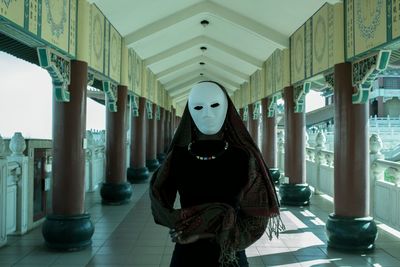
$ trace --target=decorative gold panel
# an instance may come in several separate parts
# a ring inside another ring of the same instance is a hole
[[[305,53],[304,57],[305,67],[305,77],[307,78],[311,77],[312,73],[312,21],[310,18],[305,24],[305,36],[304,40],[305,44]]]
[[[141,91],[140,95],[145,98],[148,99],[148,92],[147,88],[148,80],[147,81],[148,71],[143,67],[140,68],[141,74]]]
[[[391,6],[392,12],[392,38],[394,39],[400,37],[400,0],[392,0],[392,8]]]
[[[250,86],[249,82],[245,82],[241,87],[242,92],[242,96],[243,106],[247,105],[251,103],[250,100],[251,102],[250,93]]]
[[[128,78],[131,85],[132,90],[138,95],[142,95],[141,89],[142,85],[142,61],[139,57],[134,51],[133,49],[129,49],[128,74]]]
[[[151,69],[146,69],[146,92],[147,90],[146,98],[154,103],[155,98],[154,100],[155,93],[153,73],[149,70]]]
[[[328,9],[329,5],[325,4],[312,18],[313,22],[313,74],[319,73],[325,70],[329,67],[328,53],[329,41],[332,42],[332,40],[328,40],[330,34],[329,30],[328,15]]]
[[[282,55],[282,87],[280,87],[276,88],[276,91],[280,91],[281,90],[285,87],[289,86],[291,84],[290,77],[290,51],[289,49],[285,49],[280,52],[284,55]]]
[[[354,9],[354,0],[347,0],[345,8],[346,15],[346,19],[345,23],[346,27],[346,45],[345,43],[346,49],[346,56],[347,58],[351,58],[355,55],[354,52],[354,15],[353,17]]]
[[[90,17],[90,59],[89,66],[98,71],[103,73],[104,69],[104,40],[105,24],[105,20],[103,15],[98,8],[94,5],[91,6]]]
[[[65,0],[43,0],[42,5],[42,15],[41,26],[42,28],[41,37],[48,42],[64,51],[68,52],[69,40],[69,20],[70,10],[69,1]]]
[[[332,67],[336,64],[341,63],[345,61],[344,56],[344,44],[345,46],[344,37],[344,8],[342,3],[333,5],[328,7],[328,24],[329,28],[328,43],[328,68]]]
[[[265,96],[268,96],[272,94],[273,92],[273,66],[272,62],[273,60],[272,56],[270,56],[265,63]]]
[[[105,23],[105,31],[104,50],[104,58],[105,56],[104,72],[103,72],[106,76],[110,76],[110,36],[110,22],[106,20]]]
[[[121,73],[121,46],[122,38],[120,35],[113,26],[111,26],[110,33],[110,78],[111,78],[118,82],[120,81]]]
[[[24,0],[9,0],[5,1],[4,0],[0,1],[0,15],[8,19],[13,22],[22,27],[24,27]]]
[[[355,26],[354,28],[355,32],[355,54],[358,55],[386,42],[386,0],[356,0],[354,5],[355,21],[354,20]]]
[[[292,81],[290,82],[294,83],[305,79],[305,64],[304,59],[305,41],[304,43],[305,35],[304,37],[305,31],[305,27],[304,25],[296,31],[290,38],[291,46],[291,73]]]
[[[38,0],[29,0],[29,31],[34,34],[37,35],[38,33]]]
[[[73,56],[75,56],[76,52],[76,41],[77,31],[76,33],[77,27],[77,23],[76,19],[77,15],[77,0],[70,0],[70,21],[69,40],[69,53]]]

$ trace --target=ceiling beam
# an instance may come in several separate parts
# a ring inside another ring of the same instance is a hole
[[[141,28],[125,36],[127,45],[133,45],[148,37],[174,25],[202,13],[208,13],[213,14],[256,35],[280,49],[289,48],[289,37],[269,27],[251,19],[217,4],[207,1],[198,3],[170,15]]]
[[[144,60],[144,65],[147,66],[154,64],[158,62],[166,59],[173,56],[178,53],[196,46],[198,46],[206,44],[210,45],[218,49],[223,51],[228,54],[241,60],[244,61],[258,69],[262,68],[263,61],[246,54],[241,51],[216,40],[205,36],[198,36],[187,41],[163,51]]]
[[[209,12],[226,20],[239,27],[251,32],[266,41],[272,43],[276,47],[280,49],[284,49],[289,47],[289,37],[283,34],[268,26],[262,24],[258,22],[233,11],[226,7],[207,1],[205,4]]]
[[[182,83],[182,81],[188,80],[194,77],[201,77],[199,73],[204,71],[197,69],[191,72],[183,73],[179,76],[174,79],[173,81],[165,83],[164,86],[169,92],[169,88],[172,88],[181,83]]]
[[[227,72],[244,80],[248,81],[250,76],[240,71],[218,61],[212,59],[206,56],[197,56],[172,67],[169,68],[161,72],[160,72],[156,75],[158,79],[161,79],[171,74],[179,71],[194,64],[198,63],[201,61],[205,62],[207,65],[211,65],[221,69],[226,72]]]
[[[158,73],[157,75],[156,73],[157,79],[161,79],[173,73],[192,65],[196,63],[198,64],[201,61],[203,61],[204,56],[199,56],[192,58],[176,65]]]
[[[237,83],[233,81],[219,75],[205,70],[204,72],[206,76],[210,76],[209,77],[214,79],[222,84],[227,84],[231,86],[236,90],[240,88],[240,84]],[[230,86],[229,88],[231,88]]]
[[[196,83],[204,80],[204,78],[200,76],[198,76],[186,81],[179,84],[169,90],[168,91],[169,95],[172,97],[179,95],[183,91],[191,90],[189,86],[191,86]]]
[[[218,61],[212,59],[208,57],[205,57],[205,61],[203,61],[207,64],[209,64],[222,69],[225,71],[230,73],[246,81],[250,80],[249,79],[249,75],[246,74],[232,67]]]

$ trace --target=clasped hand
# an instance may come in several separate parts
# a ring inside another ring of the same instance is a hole
[[[216,235],[208,233],[207,233],[188,235],[183,235],[183,232],[181,231],[176,231],[175,229],[171,229],[169,232],[170,235],[173,243],[174,242],[181,244],[189,244],[197,241],[200,239],[208,238],[212,238]]]

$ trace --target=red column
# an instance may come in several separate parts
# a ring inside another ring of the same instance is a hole
[[[281,203],[288,205],[305,205],[309,204],[311,193],[310,187],[306,184],[305,153],[305,113],[303,112],[295,113],[294,92],[294,88],[291,86],[284,88],[285,114],[285,175],[289,180],[289,184],[282,184],[280,187]]]
[[[352,94],[356,91],[352,84],[351,63],[341,63],[334,66],[335,76],[334,94],[335,102],[335,107],[334,172],[334,213],[330,215],[327,223],[328,243],[330,247],[353,250],[354,249],[373,249],[377,232],[376,225],[372,217],[369,217],[369,160],[368,125],[369,103],[363,104],[352,104]]]
[[[277,129],[275,113],[272,117],[268,117],[268,107],[271,100],[270,98],[264,98],[261,102],[261,107],[262,113],[261,120],[262,118],[261,126],[262,124],[261,131],[262,136],[261,141],[261,150],[265,161],[271,172],[273,180],[274,180],[275,184],[279,183],[280,176],[280,172],[277,163],[277,140],[276,142],[277,136]]]
[[[83,147],[86,127],[86,97],[87,75],[87,62],[73,60],[71,63],[71,69],[70,84],[68,87],[70,94],[70,102],[57,102],[53,96],[53,151],[52,180],[52,214],[47,216],[45,223],[44,221],[42,232],[47,245],[52,248],[72,250],[83,248],[91,244],[91,239],[94,229],[89,213],[85,213],[84,201],[85,197],[85,182],[84,178],[85,166],[85,148]]]
[[[272,117],[268,117],[268,106],[271,99],[265,98],[262,101],[262,144],[261,148],[265,161],[270,168],[277,168],[276,148],[277,146],[276,141],[277,129],[275,113]]]
[[[154,171],[159,167],[159,163],[156,156],[157,144],[156,145],[157,137],[157,125],[156,112],[157,108],[156,104],[151,103],[152,116],[151,118],[147,118],[147,126],[148,124],[147,132],[147,136],[146,161],[146,165],[150,172]]]
[[[173,138],[176,128],[177,124],[176,126],[176,109],[172,107],[171,112],[172,113],[171,116],[171,134],[172,138]]]
[[[165,127],[165,119],[166,111],[164,108],[160,107],[160,118],[161,119],[157,120],[157,158],[160,163],[161,163],[164,161],[165,157],[165,132],[166,134]]]
[[[171,112],[167,110],[165,110],[165,114],[164,129],[165,133],[164,144],[164,152],[167,152],[169,145],[171,141],[171,124],[170,126],[171,120]]]
[[[146,99],[142,97],[139,97],[139,108],[138,113],[140,114],[136,117],[132,115],[131,132],[131,150],[130,165],[127,171],[127,177],[128,181],[132,183],[141,181],[146,180],[149,176],[149,171],[146,165],[146,124],[146,116],[147,116],[145,108],[146,103]]]
[[[257,122],[254,118],[253,120],[254,104],[249,104],[248,109],[248,122],[250,135],[251,135],[255,143],[257,144]]]
[[[117,112],[106,111],[106,125],[107,129],[106,134],[106,176],[105,183],[102,184],[101,191],[102,200],[104,204],[122,204],[128,202],[132,195],[132,186],[127,182],[126,169],[126,128],[127,86],[119,85],[117,89]]]

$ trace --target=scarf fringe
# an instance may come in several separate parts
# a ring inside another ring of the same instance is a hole
[[[268,222],[267,228],[265,232],[269,239],[270,241],[274,236],[277,238],[279,238],[279,233],[285,230],[286,230],[286,228],[280,216],[278,214],[277,216],[271,217]]]
[[[270,218],[264,218],[268,220],[266,220],[267,226],[264,232],[271,241],[274,236],[279,239],[279,234],[286,229],[286,228],[279,214]],[[221,244],[221,251],[219,261],[221,267],[239,267],[238,260],[236,256],[236,251],[231,247],[226,244]],[[248,229],[248,227],[252,227],[251,223],[240,221],[236,222],[242,225],[241,229]]]

